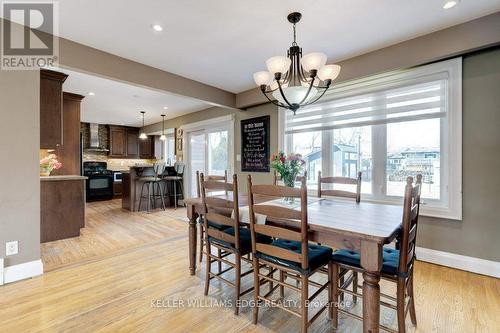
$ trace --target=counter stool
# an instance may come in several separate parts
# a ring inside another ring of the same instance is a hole
[[[154,176],[149,176],[141,177],[137,180],[143,183],[141,189],[141,194],[138,206],[138,211],[140,211],[143,197],[148,199],[147,211],[149,214],[151,207],[151,203],[154,209],[156,205],[156,199],[159,197],[161,201],[161,206],[164,211],[166,208],[164,198],[164,189],[162,189],[163,181],[161,177],[166,167],[166,163],[155,163],[153,166]],[[145,196],[144,191],[147,187],[147,193]]]
[[[180,196],[184,201],[183,182],[183,176],[185,168],[185,164],[181,162],[176,162],[174,165],[175,175],[170,176],[166,176],[161,179],[164,181],[172,181],[173,183],[173,187],[174,195],[173,193],[174,201],[174,205],[175,209],[177,208],[177,204]],[[178,183],[180,188],[180,193],[177,193],[177,187]]]

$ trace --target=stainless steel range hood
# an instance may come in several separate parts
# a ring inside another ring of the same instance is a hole
[[[84,150],[86,151],[95,152],[109,152],[109,149],[106,148],[101,146],[99,138],[99,124],[95,123],[90,123],[90,146],[85,148]]]

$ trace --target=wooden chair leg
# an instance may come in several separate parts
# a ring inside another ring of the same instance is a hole
[[[285,279],[285,274],[283,270],[279,270],[280,280],[281,283],[284,283]],[[282,285],[280,285],[280,298],[283,299],[284,297],[284,286]]]
[[[307,308],[309,294],[308,291],[308,277],[305,275],[301,275],[301,292],[302,290],[301,303],[301,333],[305,333],[307,332],[308,324],[308,306]]]
[[[210,259],[211,249],[210,243],[207,239],[206,241],[206,251],[207,255],[206,262],[206,270],[205,289],[204,293],[206,297],[207,296],[209,291],[210,278],[211,266],[211,257]]]
[[[339,282],[340,286],[342,287],[344,283],[344,279],[345,275],[344,275],[340,277]],[[344,301],[344,293],[341,293],[339,297],[341,303],[342,302]]]
[[[331,272],[330,272],[332,284],[332,303],[330,309],[330,315],[332,318],[332,325],[335,330],[338,326],[338,313],[339,299],[338,295],[339,273],[339,267],[337,264],[333,263],[331,265]]]
[[[259,303],[260,287],[259,268],[259,264],[258,259],[254,254],[253,258],[253,262],[254,284],[254,295],[253,316],[253,324],[257,324],[258,319]]]
[[[204,233],[204,229],[202,224],[200,222],[199,227],[199,261],[201,264],[203,257]]]
[[[235,271],[236,274],[235,279],[235,315],[239,315],[239,306],[240,308],[239,302],[240,298],[241,282],[241,255],[237,253],[235,256],[236,261],[235,264],[236,264]]]
[[[405,278],[398,278],[397,285],[397,312],[398,328],[398,332],[401,333],[405,333],[406,328],[405,323],[405,308],[404,310],[405,304]]]
[[[354,293],[357,293],[358,291],[358,273],[353,271],[353,289],[352,289]],[[353,304],[356,304],[357,302],[357,296],[354,296],[353,294]]]
[[[413,325],[417,325],[416,313],[415,309],[414,298],[413,277],[413,272],[412,272],[409,278],[410,280],[408,283],[408,293],[410,297],[410,302],[409,307],[410,317]]]
[[[217,264],[218,269],[218,273],[220,273],[222,270],[222,262],[220,261],[218,261]],[[219,258],[221,258],[222,254],[221,248],[220,250],[218,247],[217,252],[218,259]]]
[[[331,262],[329,262],[328,267],[328,284],[329,282],[328,289],[328,303],[329,307],[328,312],[329,319],[332,320],[333,316],[331,306],[332,308],[333,302],[332,304],[333,294],[333,286],[332,282],[333,276],[333,263]]]

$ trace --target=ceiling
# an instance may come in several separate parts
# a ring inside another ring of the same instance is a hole
[[[184,0],[152,0],[139,2],[135,0],[60,0],[60,36],[139,62],[177,74],[235,93],[255,87],[251,75],[256,71],[265,69],[265,60],[272,55],[284,55],[291,42],[291,25],[285,20],[288,12],[299,11],[303,13],[302,21],[298,25],[298,42],[305,52],[319,51],[327,53],[330,61],[336,61],[364,53],[483,16],[500,10],[500,0],[462,0],[458,6],[448,10],[442,9],[443,0],[377,0],[288,0],[212,0],[208,1]],[[154,32],[150,26],[157,23],[165,29],[161,32]]]
[[[167,120],[178,116],[210,107],[208,104],[189,98],[143,88],[115,81],[64,69],[54,69],[69,75],[63,86],[63,91],[84,95],[81,107],[81,121],[94,123],[133,126],[142,126],[140,111],[145,111],[145,125],[161,122],[161,113],[166,115]],[[91,96],[88,92],[92,92],[96,95]],[[164,109],[165,105],[168,109]]]

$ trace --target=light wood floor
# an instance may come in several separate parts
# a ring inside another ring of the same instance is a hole
[[[45,272],[87,260],[101,258],[105,256],[147,244],[153,243],[186,231],[184,226],[177,223],[169,223],[175,219],[187,220],[185,208],[171,209],[167,211],[157,210],[150,214],[144,212],[138,213],[132,213],[121,208],[121,199],[108,201],[86,203],[86,227],[81,229],[81,236],[77,237],[45,243],[41,244],[41,255]]]
[[[181,210],[146,214],[122,214],[111,206],[113,213],[106,212],[106,204],[100,203],[91,208],[109,218],[107,223],[105,217],[94,233],[99,234],[101,228],[109,231],[108,243],[121,243],[119,239],[133,237],[129,232],[114,233],[117,229],[113,215],[120,214],[122,223],[130,223],[131,227],[149,234],[162,233],[164,238],[151,236],[152,242],[143,241],[142,245],[129,241],[130,247],[121,247],[116,254],[104,255],[105,251],[96,251],[94,256],[81,256],[82,262],[57,269],[35,278],[6,285],[0,287],[0,332],[215,332],[298,332],[299,319],[279,309],[263,309],[260,313],[259,324],[255,327],[251,322],[251,307],[244,308],[239,316],[233,316],[233,309],[223,307],[222,301],[232,298],[232,290],[217,282],[212,282],[208,298],[203,295],[204,263],[195,276],[190,276],[188,270],[187,245],[187,225],[185,221],[176,218]],[[425,263],[417,262],[415,274],[416,304],[418,328],[412,327],[408,317],[407,324],[408,332],[498,332],[498,314],[500,310],[500,281],[496,279]],[[361,332],[360,322],[341,316],[339,332]],[[311,327],[310,332],[333,332],[325,313]],[[381,321],[387,324],[395,324],[394,311],[383,311]],[[244,279],[246,287],[252,283],[252,276]],[[382,290],[389,292],[389,285],[383,284]],[[176,305],[175,300],[185,302],[184,306]],[[354,309],[360,311],[363,304],[357,304]],[[159,305],[151,306],[157,300],[164,302]],[[88,249],[91,245],[83,244],[83,248]],[[248,295],[243,299],[250,300],[252,296]],[[187,304],[196,300],[202,303]],[[143,223],[139,228],[135,223]],[[66,251],[72,251],[69,245]]]

